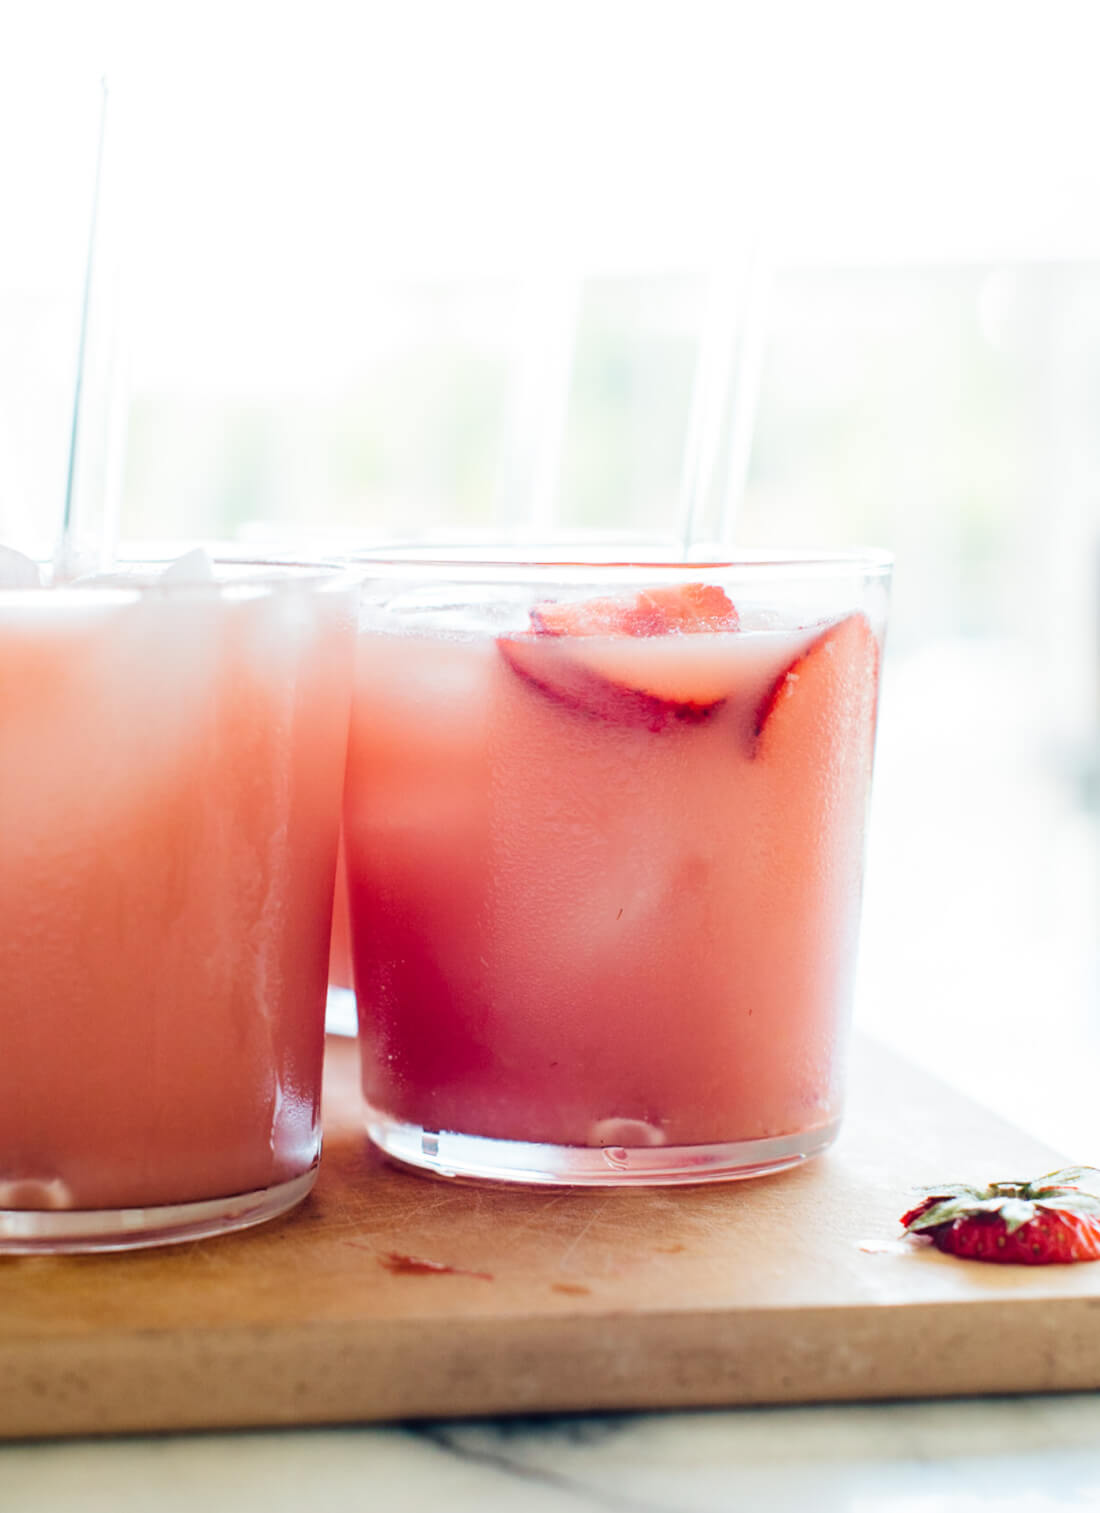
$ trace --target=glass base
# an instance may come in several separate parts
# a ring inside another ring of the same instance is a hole
[[[837,1138],[839,1119],[804,1132],[768,1138],[700,1145],[627,1147],[593,1147],[522,1142],[427,1129],[398,1121],[367,1105],[368,1138],[393,1162],[439,1177],[462,1180],[558,1187],[632,1187],[684,1185],[739,1180],[775,1173],[797,1165],[825,1150]]]
[[[271,1188],[203,1201],[154,1207],[87,1210],[30,1210],[0,1209],[0,1255],[122,1251],[196,1240],[252,1227],[283,1214],[303,1200],[314,1185],[318,1168],[316,1164],[300,1176]]]

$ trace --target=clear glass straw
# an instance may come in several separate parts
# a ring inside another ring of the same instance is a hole
[[[758,245],[751,252],[731,253],[719,259],[711,270],[702,321],[678,497],[679,533],[685,558],[705,544],[731,546],[747,477],[760,383],[770,289],[770,269]]]
[[[98,135],[77,349],[67,473],[62,521],[54,555],[54,581],[68,581],[86,567],[87,547],[79,538],[86,519],[79,519],[78,500],[81,491],[82,433],[87,411],[86,384],[88,380],[91,318],[96,296],[97,265],[100,237],[100,216],[108,105],[107,80],[101,81]],[[94,555],[100,559],[106,552],[106,522],[101,513],[97,526]],[[109,449],[112,437],[104,439]]]
[[[496,524],[515,534],[549,538],[558,524],[558,496],[580,302],[580,278],[568,271],[540,267],[527,277],[520,299],[520,342],[516,353],[497,470],[493,513]]]

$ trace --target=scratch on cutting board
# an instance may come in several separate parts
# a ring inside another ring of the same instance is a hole
[[[357,1235],[364,1236],[388,1233],[412,1225],[419,1227],[428,1215],[455,1206],[450,1196],[442,1196],[430,1201],[421,1200],[404,1208],[390,1210],[381,1215],[381,1222],[372,1226],[357,1214],[350,1215],[346,1227],[353,1228]]]
[[[186,1247],[189,1257],[196,1265],[200,1260],[208,1269],[226,1272],[229,1268],[224,1248],[207,1245],[201,1242],[195,1242]],[[180,1246],[181,1253],[185,1248]]]
[[[558,1265],[560,1269],[566,1262],[580,1243],[607,1208],[611,1200],[609,1198],[603,1200],[595,1211],[590,1214],[585,1222],[558,1258]]]
[[[574,1196],[569,1192],[548,1197],[540,1207],[527,1218],[513,1222],[495,1238],[505,1248],[514,1249],[524,1237],[533,1231],[541,1234],[545,1230],[547,1218],[555,1208]]]

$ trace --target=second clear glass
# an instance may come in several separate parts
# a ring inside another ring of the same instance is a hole
[[[672,1184],[744,1177],[789,1166],[827,1147],[839,1124],[890,559],[875,553],[700,564],[373,563],[364,593],[345,805],[345,834],[363,1074],[370,1137],[394,1159],[445,1176],[564,1185]]]

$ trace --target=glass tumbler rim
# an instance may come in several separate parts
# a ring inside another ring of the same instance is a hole
[[[433,578],[452,577],[465,580],[490,574],[496,582],[519,576],[543,579],[557,572],[575,574],[592,581],[609,578],[637,581],[639,575],[675,581],[701,576],[758,576],[767,578],[842,577],[857,573],[868,579],[889,579],[895,563],[891,551],[868,547],[832,550],[751,550],[736,554],[677,559],[624,558],[611,560],[583,556],[448,555],[446,549],[434,544],[420,551],[403,547],[388,554],[362,553],[348,559],[363,581],[421,572]]]
[[[266,593],[295,592],[345,592],[358,587],[363,575],[347,563],[272,557],[238,558],[210,557],[211,566],[222,573],[210,579],[194,578],[165,579],[163,574],[171,559],[125,559],[108,568],[59,585],[47,582],[35,586],[0,588],[0,608],[127,605],[145,601],[189,599],[217,601]]]

